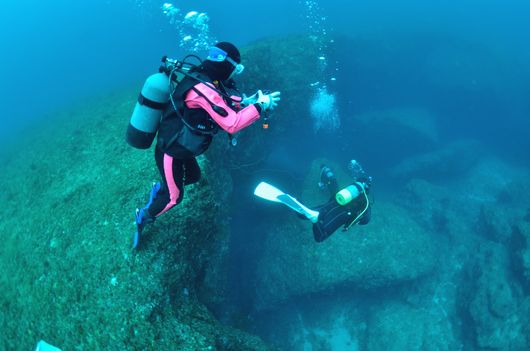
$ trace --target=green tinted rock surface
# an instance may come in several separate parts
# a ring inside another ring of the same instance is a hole
[[[265,350],[265,346],[259,339],[221,325],[196,297],[208,278],[203,275],[210,263],[210,253],[218,249],[215,243],[228,235],[228,228],[217,219],[224,199],[215,195],[208,182],[208,178],[223,179],[204,158],[200,161],[205,176],[198,186],[187,187],[185,199],[180,206],[160,218],[153,226],[148,228],[139,251],[131,250],[134,215],[134,208],[145,205],[151,182],[159,178],[151,151],[140,151],[127,146],[123,137],[137,92],[105,96],[76,106],[69,112],[49,117],[49,123],[27,131],[26,136],[11,147],[8,158],[4,159],[0,180],[2,191],[0,264],[1,350],[30,350],[40,338],[65,350]]]
[[[390,303],[376,311],[371,317],[369,323],[368,350],[386,350],[390,351],[409,350],[413,351],[444,350],[455,350],[460,349],[453,335],[451,323],[447,319],[441,320],[432,315],[430,310],[412,307],[405,304],[394,303]]]
[[[431,272],[435,264],[434,248],[429,237],[409,216],[407,212],[390,203],[377,203],[372,212],[372,220],[368,226],[355,226],[346,233],[339,231],[322,243],[316,243],[313,238],[310,222],[295,218],[272,228],[263,247],[263,255],[258,265],[256,297],[258,307],[266,309],[301,295],[324,292],[343,286],[365,290],[389,287],[412,281]]]
[[[520,287],[510,280],[510,274],[507,269],[508,265],[508,258],[502,246],[493,243],[481,245],[477,263],[478,269],[472,300],[469,307],[469,312],[473,320],[476,336],[476,344],[483,349],[522,350],[526,348],[526,337],[525,330],[528,320],[528,311],[521,294]]]
[[[402,179],[420,178],[427,179],[445,179],[463,175],[470,171],[479,161],[484,152],[480,143],[472,140],[464,140],[452,143],[445,146],[432,152],[418,155],[405,159],[393,169],[393,176]]]

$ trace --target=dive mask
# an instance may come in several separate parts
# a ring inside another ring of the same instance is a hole
[[[215,46],[214,46],[210,48],[209,53],[207,57],[207,60],[215,62],[221,62],[226,61],[233,65],[235,69],[234,70],[234,74],[238,75],[242,73],[244,70],[244,65],[238,63],[228,56],[228,54],[223,50]]]

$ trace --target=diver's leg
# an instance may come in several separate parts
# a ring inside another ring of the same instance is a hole
[[[330,196],[334,197],[338,190],[338,184],[334,173],[331,169],[331,168],[325,165],[321,165],[320,179],[319,183],[319,187],[323,190],[328,190],[330,194]]]
[[[184,173],[183,160],[174,158],[161,152],[160,153],[157,158],[157,166],[161,175],[162,180],[161,193],[161,197],[157,196],[149,208],[149,213],[154,216],[157,217],[161,215],[182,201],[184,193],[183,180]]]
[[[339,190],[338,183],[335,177],[334,177],[329,181],[328,186],[328,190],[331,197],[335,197],[336,194]]]
[[[188,185],[193,184],[199,181],[201,177],[201,171],[198,163],[195,157],[184,160],[184,185]]]
[[[136,210],[136,221],[137,229],[134,236],[133,244],[133,248],[137,247],[141,235],[146,225],[153,223],[157,217],[166,212],[182,200],[183,194],[183,160],[175,159],[156,148],[155,152],[155,158],[157,166],[161,175],[162,181],[154,185],[151,191],[148,204],[144,208]]]

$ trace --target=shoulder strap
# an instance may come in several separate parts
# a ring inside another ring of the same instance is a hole
[[[194,91],[200,96],[205,99],[215,112],[221,116],[224,117],[228,116],[228,112],[223,108],[213,103],[205,94],[195,87],[196,85],[191,89]]]
[[[357,216],[350,222],[345,224],[343,230],[344,231],[351,229],[349,228],[359,222],[368,209],[370,205],[370,202],[368,196],[364,187],[360,187],[362,188],[362,193],[364,196],[365,202],[365,206],[361,212],[357,214]]]

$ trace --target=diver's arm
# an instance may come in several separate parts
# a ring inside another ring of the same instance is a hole
[[[187,93],[185,100],[186,106],[191,109],[200,108],[206,111],[215,121],[220,127],[229,133],[233,134],[255,122],[260,116],[260,107],[253,104],[244,108],[239,111],[235,111],[227,105],[221,95],[210,87],[203,83],[199,83]]]

